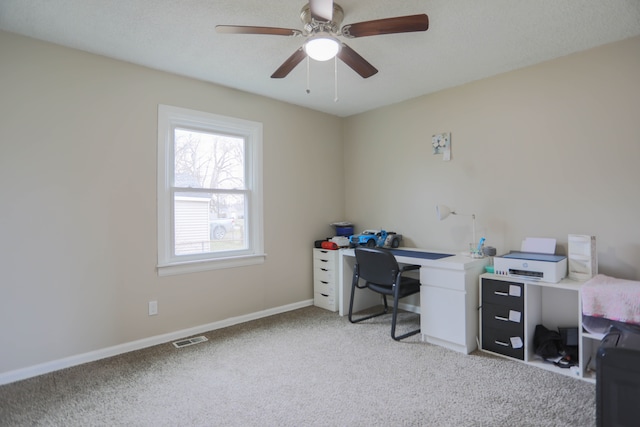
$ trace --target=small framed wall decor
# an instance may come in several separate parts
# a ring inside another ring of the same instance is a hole
[[[432,141],[433,153],[434,155],[439,154],[443,154],[443,160],[447,161],[450,160],[450,152],[451,144],[450,133],[443,133],[437,134],[432,136]]]

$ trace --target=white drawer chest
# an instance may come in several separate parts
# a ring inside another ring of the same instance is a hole
[[[421,317],[421,331],[424,341],[449,348],[456,351],[468,354],[477,349],[478,321],[477,303],[478,299],[478,278],[488,262],[488,258],[476,259],[465,256],[458,255],[436,261],[421,267],[420,272],[421,291],[420,295]]]
[[[314,305],[334,312],[338,311],[338,305],[339,301],[338,296],[338,268],[340,252],[337,250],[330,250],[314,248],[313,252],[314,296]]]

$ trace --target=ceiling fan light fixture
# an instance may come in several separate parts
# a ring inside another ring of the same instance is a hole
[[[307,55],[313,59],[319,61],[326,61],[335,57],[339,51],[341,46],[338,39],[327,33],[318,33],[307,40],[304,46],[304,49]]]

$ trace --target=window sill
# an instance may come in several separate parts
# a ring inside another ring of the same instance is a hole
[[[167,276],[192,273],[220,269],[240,267],[252,265],[263,264],[267,254],[261,254],[259,255],[252,255],[227,258],[212,260],[205,260],[157,265],[157,271],[159,276]]]

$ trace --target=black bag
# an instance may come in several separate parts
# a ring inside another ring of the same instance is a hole
[[[562,337],[559,332],[547,329],[544,325],[537,325],[534,334],[534,348],[535,354],[545,359],[561,357],[564,354],[562,342]]]

